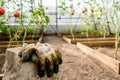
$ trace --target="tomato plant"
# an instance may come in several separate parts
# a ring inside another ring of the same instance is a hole
[[[63,16],[67,13],[68,13],[68,10],[69,6],[64,2],[66,1],[61,1],[59,5],[60,6],[57,6],[59,10],[59,14]]]
[[[46,28],[48,24],[50,21],[49,15],[48,17],[45,12],[45,7],[41,5],[38,6],[40,7],[35,10],[33,10],[32,15],[33,17],[31,19],[31,23],[37,24],[40,28],[41,27],[43,26],[44,27],[44,31],[46,31],[47,28]]]

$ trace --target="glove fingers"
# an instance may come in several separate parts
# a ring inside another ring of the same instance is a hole
[[[45,56],[40,54],[41,53],[36,53],[38,57],[39,60],[38,65],[38,74],[41,78],[42,77],[45,75],[45,60],[46,60]]]
[[[55,53],[52,53],[51,56],[53,60],[53,71],[54,73],[58,73],[59,69],[59,62],[57,58],[58,58],[56,54],[54,56],[53,54]]]
[[[46,65],[47,77],[52,77],[53,75],[53,63],[52,58],[48,58],[47,56],[46,61]]]
[[[45,70],[43,64],[40,63],[42,62],[38,62],[38,73],[39,77],[44,77],[45,75]]]
[[[57,65],[59,64],[59,61],[57,55],[54,53],[52,53],[50,54],[52,58],[54,63]]]
[[[38,73],[39,77],[43,77],[45,74],[45,67],[46,63],[45,65],[46,59],[45,55],[43,55],[43,53],[38,51],[37,49],[36,51],[36,56],[37,56],[39,60],[38,65]]]
[[[58,73],[59,69],[59,65],[57,64],[53,61],[54,66],[53,71],[54,73]]]
[[[62,57],[60,53],[61,52],[55,51],[56,54],[58,58],[59,64],[62,64]]]

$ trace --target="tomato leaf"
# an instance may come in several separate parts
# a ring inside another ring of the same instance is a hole
[[[47,25],[50,21],[50,20],[48,16],[45,16],[45,21],[46,19]]]
[[[1,2],[1,6],[4,6],[5,0],[2,0]]]

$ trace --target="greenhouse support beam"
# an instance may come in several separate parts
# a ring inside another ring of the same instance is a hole
[[[58,27],[58,18],[57,20],[58,16],[58,12],[57,5],[58,7],[57,3],[58,4],[57,0],[56,1],[56,34],[58,35],[59,34]]]
[[[57,19],[69,19],[71,18],[67,17],[62,18],[58,17]],[[79,19],[79,17],[74,17],[71,19]]]

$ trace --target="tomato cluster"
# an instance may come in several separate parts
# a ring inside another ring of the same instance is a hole
[[[0,15],[4,15],[5,13],[5,9],[1,7],[0,8]],[[17,10],[14,14],[14,17],[19,18],[20,16],[20,14]]]
[[[0,7],[0,15],[4,15],[5,13],[5,12],[4,8]]]

